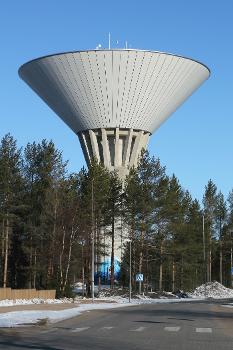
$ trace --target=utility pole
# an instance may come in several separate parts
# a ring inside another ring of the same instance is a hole
[[[84,247],[84,241],[83,239],[81,243],[82,247],[82,296],[84,299],[84,289],[85,277],[84,262],[84,255],[83,251]]]
[[[92,225],[91,246],[91,254],[92,258],[91,263],[91,286],[92,302],[94,302],[94,257],[95,259],[94,250],[94,215],[94,179],[92,179],[92,195],[91,199],[92,205]]]
[[[231,251],[230,255],[231,267],[232,268],[233,259],[232,248],[232,234],[233,234],[231,231]]]
[[[230,266],[231,272],[230,270],[231,276],[231,287],[233,287],[232,271],[233,257],[232,241],[233,235],[233,231],[230,231],[230,237],[231,245],[230,254],[230,258],[231,268]]]
[[[127,239],[123,242],[127,243],[125,242],[129,243],[129,303],[131,303],[132,286],[132,247],[131,245],[132,241],[131,239]]]
[[[205,218],[203,213],[202,220],[202,225],[203,241],[203,258],[204,272],[204,276],[205,292],[205,298],[206,296],[206,272],[207,268],[206,263],[206,255],[205,238]]]
[[[205,241],[205,219],[203,214],[202,219],[202,225],[203,241],[203,252],[204,268],[204,273],[206,270],[206,265],[205,267],[206,257]],[[204,274],[205,278],[204,279],[206,283],[206,274]]]
[[[220,253],[220,269],[219,274],[220,272],[220,281],[221,285],[223,283],[222,272],[222,262],[223,258],[222,253],[222,219],[220,214],[219,221],[219,237]]]

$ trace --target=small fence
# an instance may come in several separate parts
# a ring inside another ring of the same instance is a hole
[[[55,299],[56,290],[46,290],[26,289],[18,289],[4,288],[0,288],[0,300],[4,300],[7,299],[11,300],[20,299],[31,299],[35,298],[46,299]]]

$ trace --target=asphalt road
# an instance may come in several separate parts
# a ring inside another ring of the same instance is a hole
[[[43,325],[39,326],[23,327],[12,329],[0,329],[0,349],[23,349],[66,350],[73,349],[84,350],[111,350],[127,350],[136,349],[171,350],[233,350],[233,308],[225,308],[221,306],[227,301],[210,301],[208,302],[202,302],[144,305],[108,310],[99,310],[87,312],[81,316],[47,326]]]

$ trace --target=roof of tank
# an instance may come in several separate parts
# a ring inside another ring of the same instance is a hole
[[[28,62],[20,67],[19,74],[22,79],[52,108],[75,133],[88,129],[107,128],[130,128],[148,131],[152,134],[210,75],[209,69],[201,63],[192,59],[167,53],[152,51],[125,49],[114,49],[112,50],[90,50],[61,53],[42,57]]]

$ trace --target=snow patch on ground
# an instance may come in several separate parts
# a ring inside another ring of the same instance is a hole
[[[221,306],[229,308],[233,308],[233,303],[231,303],[222,305]]]
[[[131,299],[131,305],[150,304],[170,303],[189,302],[196,300],[201,300],[204,298],[187,298],[183,299],[175,298],[164,298],[152,299],[146,296],[138,296],[138,298],[136,299]],[[98,298],[98,300],[103,301],[110,302],[114,302],[120,304],[129,304],[129,299],[120,297],[101,297],[103,298]]]
[[[229,288],[224,287],[223,285],[218,282],[214,281],[216,282],[209,282],[200,286],[195,289],[191,295],[194,297],[200,297],[217,299],[232,298],[233,298],[233,290]]]
[[[119,291],[115,290],[112,296],[108,291],[103,291],[95,301],[92,305],[90,299],[71,298],[55,299],[35,299],[27,300],[23,299],[11,300],[4,300],[0,301],[0,307],[4,307],[17,305],[50,304],[72,303],[78,306],[76,307],[56,311],[46,310],[28,310],[7,312],[0,314],[0,327],[14,327],[27,324],[28,325],[37,323],[41,321],[52,323],[80,315],[81,314],[86,311],[101,309],[114,309],[114,308],[146,304],[176,303],[183,302],[190,302],[200,300],[207,298],[212,298],[216,299],[221,298],[233,298],[233,290],[225,287],[217,282],[211,282],[200,286],[185,298],[179,298],[175,295],[171,293],[165,292],[161,295],[155,292],[148,296],[140,295],[132,295],[131,303],[129,303],[128,294],[123,291],[119,293]],[[223,305],[229,307],[233,307],[233,304]]]
[[[45,299],[35,298],[33,299],[22,299],[10,300],[8,299],[4,300],[0,300],[0,307],[5,307],[17,305],[25,305],[42,304],[55,304],[68,303],[72,303],[73,301],[73,299],[72,298],[54,299]]]
[[[64,320],[69,318],[74,317],[79,315],[85,311],[100,309],[107,309],[120,307],[128,305],[121,305],[114,303],[108,303],[104,304],[83,304],[76,308],[67,309],[63,310],[55,311],[46,310],[40,311],[35,311],[31,310],[27,311],[16,311],[0,314],[0,327],[15,327],[21,325],[28,325],[37,323],[42,320],[52,323]]]
[[[182,299],[140,299],[132,300],[130,304],[127,298],[115,297],[107,298],[97,299],[98,303],[88,304],[81,304],[74,308],[56,311],[44,310],[40,311],[36,310],[13,311],[0,314],[0,328],[7,327],[16,327],[22,325],[28,325],[35,324],[43,320],[46,322],[51,323],[57,322],[66,319],[77,316],[81,314],[86,311],[101,309],[112,309],[122,307],[132,306],[142,304],[159,304],[163,303],[180,302],[189,302],[195,300],[190,298]]]

